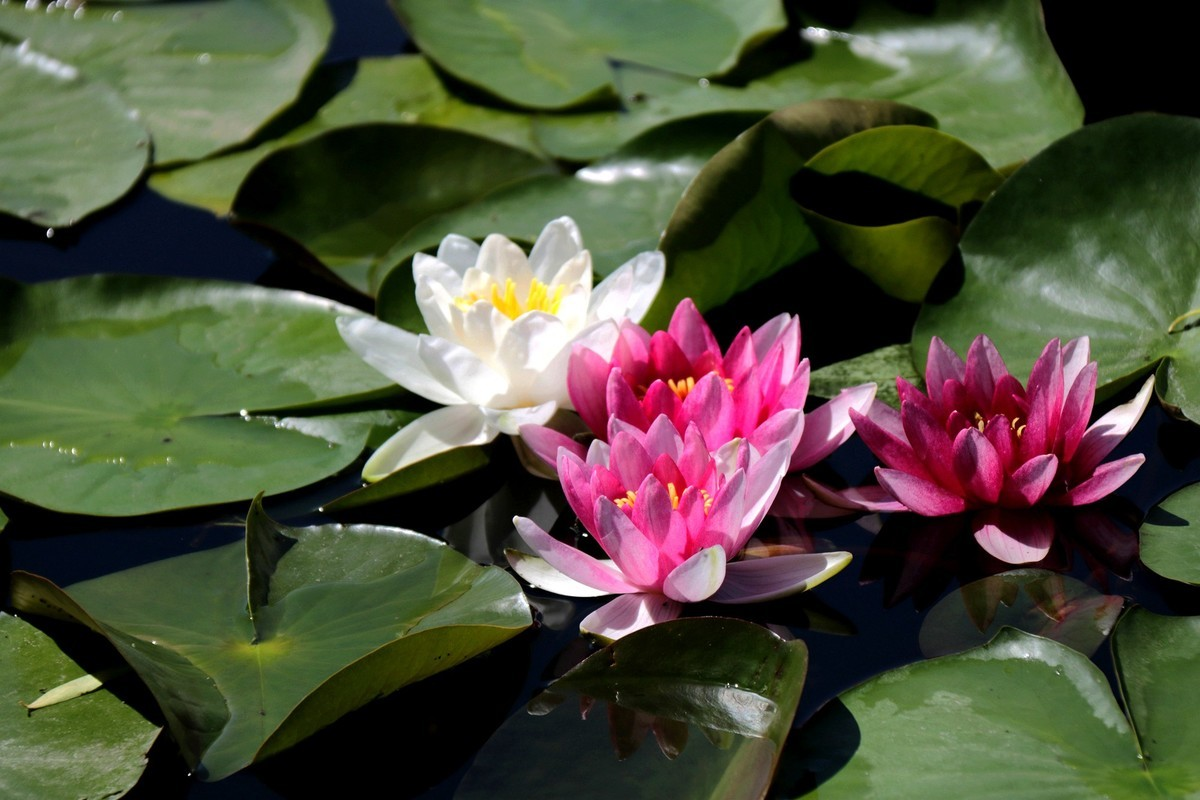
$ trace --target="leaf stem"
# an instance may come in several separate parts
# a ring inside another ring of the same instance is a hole
[[[1194,308],[1180,315],[1173,320],[1168,327],[1167,333],[1170,334],[1181,331],[1176,331],[1176,326],[1183,321],[1193,317],[1200,316],[1200,308]]]

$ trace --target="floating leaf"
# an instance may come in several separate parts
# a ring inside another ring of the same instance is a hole
[[[729,71],[742,51],[785,28],[786,20],[780,4],[774,0],[661,0],[652,4],[634,0],[608,0],[604,3],[563,3],[552,0],[392,0],[405,27],[423,53],[448,72],[516,104],[536,108],[558,108],[614,95],[612,62],[631,62],[696,78]]]
[[[204,207],[219,215],[229,213],[239,186],[257,162],[279,148],[304,141],[334,128],[372,122],[420,124],[461,130],[526,150],[536,151],[531,135],[531,120],[525,115],[466,103],[449,94],[424,58],[414,54],[385,58],[365,58],[350,68],[352,75],[344,89],[336,85],[347,74],[347,64],[323,65],[311,78],[298,104],[310,109],[312,117],[251,149],[220,156],[150,176],[150,186],[171,199]],[[326,104],[328,94],[338,92]]]
[[[1118,623],[1113,642],[1116,670],[1133,725],[1122,712],[1103,674],[1083,655],[1059,643],[1006,628],[987,646],[889,671],[841,695],[804,728],[797,747],[819,784],[813,796],[824,798],[876,796],[1001,798],[1049,792],[1056,798],[1146,798],[1192,796],[1200,786],[1199,729],[1193,724],[1200,701],[1200,680],[1194,667],[1200,657],[1200,617],[1171,618],[1134,608]],[[840,760],[846,762],[835,772],[829,767]]]
[[[105,689],[71,701],[31,712],[26,705],[47,688],[79,678],[83,670],[62,653],[50,638],[25,621],[0,612],[0,726],[4,757],[0,762],[0,795],[13,798],[108,797],[123,795],[135,784],[146,767],[146,754],[161,730]]]
[[[1165,577],[1194,584],[1200,584],[1200,484],[1192,484],[1169,496],[1149,512],[1140,528],[1140,554],[1142,562],[1153,571]]]
[[[136,110],[153,135],[155,163],[196,159],[247,139],[271,117],[294,99],[305,77],[323,53],[332,25],[324,0],[195,0],[188,2],[141,4],[120,6],[76,4],[0,3],[0,30],[20,40],[30,40],[32,48],[76,67],[90,79],[103,81],[115,88],[129,106]]]
[[[410,531],[371,525],[326,525],[283,531],[297,542],[278,561],[266,600],[253,623],[248,609],[246,547],[242,542],[141,566],[61,589],[40,577],[14,573],[13,602],[20,609],[71,617],[104,635],[143,679],[158,702],[190,766],[205,780],[216,780],[290,746],[370,700],[452,666],[506,640],[530,625],[530,610],[515,580],[498,568],[477,566],[441,542]],[[255,507],[247,521],[248,535],[271,522]]]
[[[878,126],[902,124],[933,124],[926,113],[885,101],[824,100],[781,109],[755,125],[716,154],[697,175],[671,217],[660,243],[668,262],[668,275],[645,324],[651,328],[664,327],[681,298],[691,297],[702,310],[718,306],[737,293],[815,250],[818,245],[790,191],[791,178],[809,158],[830,144],[859,131]]]
[[[459,789],[456,798],[619,798],[650,796],[681,798],[761,798],[768,788],[778,752],[792,722],[807,667],[807,650],[801,641],[784,641],[762,627],[731,619],[703,618],[672,621],[635,632],[589,657],[530,703],[530,715],[516,714],[484,747]],[[568,697],[576,697],[584,715],[573,714],[570,702],[548,714]],[[599,700],[607,704],[607,718],[598,711]],[[643,742],[652,729],[657,746]],[[522,770],[511,769],[518,754]]]
[[[1200,206],[1194,201],[1200,174],[1200,120],[1139,114],[1092,125],[1053,144],[1010,178],[981,210],[961,241],[965,275],[961,291],[945,304],[924,306],[914,331],[913,349],[922,366],[931,336],[938,335],[961,353],[980,332],[993,339],[1014,374],[1024,374],[1051,338],[1090,337],[1092,358],[1099,363],[1099,385],[1113,391],[1158,366],[1156,388],[1161,400],[1200,421],[1200,331],[1193,328],[1200,289],[1200,247],[1192,232],[1200,228]]]
[[[48,227],[71,225],[89,213],[118,199],[138,180],[149,155],[149,135],[122,100],[110,87],[83,79],[76,68],[37,51],[28,43],[9,42],[0,34],[0,107],[10,110],[0,117],[0,162],[5,165],[4,181],[0,187],[0,210]]]
[[[0,491],[47,508],[75,513],[133,515],[172,508],[247,499],[262,491],[275,493],[303,486],[341,470],[360,454],[370,430],[370,421],[352,416],[275,416],[257,412],[317,405],[384,389],[390,381],[366,365],[343,344],[333,320],[358,311],[306,294],[215,282],[137,277],[100,276],[0,289],[0,439],[8,446],[0,470]]]
[[[626,106],[620,110],[538,117],[534,132],[544,149],[560,157],[586,161],[604,154],[647,129],[668,120],[713,111],[767,111],[815,99],[837,97],[889,99],[922,108],[938,118],[941,130],[971,144],[993,164],[1002,165],[1028,157],[1081,124],[1083,108],[1044,30],[1037,0],[952,0],[939,2],[931,16],[897,10],[895,2],[865,1],[854,24],[838,31],[814,26],[804,28],[788,66],[738,87],[674,76],[633,66],[616,66],[617,80]]]
[[[898,409],[900,402],[896,388],[896,377],[901,376],[917,387],[923,386],[921,378],[913,366],[910,345],[905,344],[887,346],[860,356],[823,367],[813,372],[810,379],[810,394],[821,397],[833,398],[844,388],[874,381],[877,386],[875,399]]]
[[[920,635],[921,651],[927,658],[960,651],[986,643],[1000,628],[1008,626],[1062,643],[1090,657],[1106,639],[1115,624],[1124,604],[1123,598],[1104,594],[1069,576],[1037,569],[1020,569],[1006,572],[969,583],[942,599],[930,610],[922,624]]]
[[[423,126],[372,124],[336,129],[299,144],[278,150],[257,164],[241,186],[233,206],[236,218],[273,229],[300,243],[346,281],[363,292],[368,290],[367,272],[371,265],[420,221],[470,203],[486,192],[520,179],[554,172],[550,165],[527,152],[466,133]]]
[[[328,512],[338,512],[377,502],[393,499],[451,481],[484,468],[490,463],[486,449],[481,447],[459,447],[424,460],[390,474],[377,482],[368,484],[322,506],[322,510]]]

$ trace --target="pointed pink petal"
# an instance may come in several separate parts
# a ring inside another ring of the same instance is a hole
[[[739,383],[755,370],[758,360],[754,350],[752,335],[748,327],[743,327],[735,336],[722,361],[724,375]]]
[[[560,450],[556,464],[559,479],[568,503],[579,519],[585,530],[593,533],[597,530],[594,515],[595,494],[592,489],[591,475],[593,471],[577,456],[566,450]]]
[[[800,345],[800,330],[798,317],[786,314],[781,314],[771,319],[755,330],[752,336],[756,358],[760,362],[764,360],[768,351],[782,342],[785,352],[787,363],[794,363],[799,359]]]
[[[1135,454],[1099,466],[1088,479],[1072,488],[1060,498],[1054,501],[1059,504],[1079,506],[1095,502],[1110,494],[1126,482],[1140,467],[1145,461],[1144,454]]]
[[[528,583],[535,588],[570,597],[593,597],[613,594],[610,590],[597,588],[580,582],[556,569],[543,559],[514,549],[506,549],[505,554],[510,566]]]
[[[1089,363],[1090,343],[1088,336],[1082,336],[1067,342],[1062,348],[1064,382],[1068,392],[1075,383],[1082,370]]]
[[[608,418],[607,422],[611,424],[612,419],[621,419],[644,431],[648,423],[640,403],[621,371],[615,370],[608,375],[605,398]]]
[[[615,435],[610,443],[611,451],[610,466],[626,489],[636,490],[643,480],[653,469],[653,459],[643,446],[642,442],[633,435],[622,432]]]
[[[1008,418],[1002,414],[996,414],[987,421],[984,434],[993,447],[1006,473],[1012,469],[1016,455],[1015,433]]]
[[[1008,507],[1027,507],[1037,504],[1049,490],[1057,474],[1059,463],[1057,458],[1052,454],[1046,454],[1030,459],[1009,475],[1001,495],[1001,502]]]
[[[651,334],[649,355],[651,367],[657,377],[664,379],[670,378],[678,380],[692,375],[692,364],[678,344],[670,334],[664,331],[658,331]]]
[[[901,415],[906,435],[916,457],[925,467],[936,482],[956,494],[962,494],[961,484],[953,466],[953,443],[941,423],[919,406],[906,401],[902,404]],[[917,475],[926,474],[922,469]]]
[[[572,350],[568,367],[568,393],[573,407],[596,436],[604,439],[609,415],[605,400],[606,396],[606,389],[612,367],[610,363],[592,350],[576,345]]]
[[[839,572],[851,562],[851,553],[839,552],[790,554],[758,559],[748,559],[730,562],[726,567],[724,582],[711,600],[722,603],[739,604],[772,600],[813,588]]]
[[[987,437],[973,426],[960,431],[954,440],[953,455],[954,468],[966,491],[981,505],[990,505],[995,503],[999,498],[1005,479],[1004,469],[999,455]]]
[[[685,478],[688,485],[701,486],[707,478],[712,466],[710,452],[703,436],[697,427],[689,426],[684,433],[680,455],[675,461],[677,466]]]
[[[695,362],[707,353],[720,357],[720,347],[706,322],[690,298],[684,298],[677,306],[668,325],[668,332],[689,362]]]
[[[859,436],[876,457],[888,467],[923,477],[930,477],[929,472],[917,457],[902,430],[898,435],[892,428],[892,422],[899,423],[900,417],[890,407],[886,413],[878,408],[884,404],[873,404],[870,416],[865,416],[852,409],[847,412]],[[882,420],[888,423],[888,429],[881,426],[876,420]]]
[[[880,484],[897,500],[910,510],[924,516],[943,516],[964,511],[967,507],[964,498],[948,491],[940,486],[925,479],[896,470],[877,467],[874,472]]]
[[[830,455],[854,433],[854,425],[848,413],[853,410],[864,414],[873,402],[876,390],[875,384],[869,383],[843,390],[834,398],[805,415],[802,436],[791,458],[790,469],[794,471],[812,466]]]
[[[513,521],[522,539],[543,559],[552,567],[579,582],[607,593],[624,593],[641,591],[638,587],[629,582],[613,563],[597,559],[552,537],[531,520],[517,516]]]
[[[647,475],[637,490],[637,497],[632,509],[631,519],[635,527],[654,545],[656,562],[660,562],[658,551],[671,532],[671,520],[673,516],[673,507],[667,490],[654,475]],[[656,570],[661,573],[661,563],[656,563]]]
[[[819,482],[807,475],[801,475],[798,480],[792,476],[785,479],[774,508],[779,507],[779,501],[785,489],[795,495],[798,500],[805,494],[810,494],[814,499],[828,508],[827,513],[818,506],[814,506],[812,516],[837,516],[856,511],[869,513],[903,511],[907,508],[879,485],[871,485],[835,489]],[[831,513],[836,510],[841,514]],[[776,513],[773,507],[772,513]]]
[[[952,379],[961,382],[965,379],[965,365],[956,353],[938,337],[934,336],[930,341],[925,374],[926,387],[931,401],[938,407],[943,407],[941,395],[943,385],[946,381]]]
[[[641,405],[644,417],[647,421],[652,421],[663,414],[673,420],[682,419],[683,404],[678,395],[662,380],[655,380],[650,385],[642,398]]]
[[[678,460],[682,456],[683,440],[681,433],[670,419],[664,416],[660,416],[652,421],[645,433],[644,441],[647,451],[653,456],[664,454],[674,460]],[[688,430],[695,426],[689,426]]]
[[[1083,367],[1075,377],[1074,383],[1070,385],[1063,408],[1057,440],[1054,449],[1065,463],[1071,461],[1081,441],[1089,420],[1093,407],[1098,366],[1094,361]]]
[[[681,604],[657,593],[623,594],[586,616],[580,623],[580,633],[593,635],[604,640],[613,641],[640,629],[677,618],[683,609]]]
[[[1015,512],[1004,509],[989,509],[973,516],[974,538],[983,549],[998,560],[1011,564],[1022,564],[1040,561],[1048,554],[1054,535],[1054,524],[1048,514],[1033,512]]]
[[[682,602],[699,602],[710,597],[720,588],[726,573],[726,559],[724,550],[719,546],[712,546],[699,551],[680,564],[667,575],[663,583],[663,591],[669,598]]]
[[[521,438],[531,451],[553,468],[557,465],[559,448],[563,447],[581,459],[586,456],[587,450],[582,443],[560,432],[541,425],[522,425],[519,432]]]
[[[732,548],[741,534],[741,524],[743,516],[743,505],[745,501],[745,473],[738,469],[715,494],[702,532],[694,533],[694,543],[701,548],[719,544],[725,547],[727,558],[732,558],[738,551]]]
[[[1049,452],[1057,439],[1058,429],[1065,397],[1065,388],[1063,378],[1061,344],[1057,338],[1049,342],[1034,364],[1026,388],[1026,396],[1029,406],[1026,428],[1022,436],[1019,447],[1020,456],[1027,460],[1037,455]]]
[[[993,396],[996,381],[1009,372],[990,338],[981,335],[972,342],[968,351],[965,369],[965,386],[976,407],[987,408]]]
[[[683,401],[679,418],[685,425],[693,422],[698,425],[710,444],[727,441],[734,438],[735,409],[732,397],[723,379],[713,372],[699,379],[694,387]]]
[[[791,452],[790,444],[786,442],[777,445],[752,463],[746,473],[745,501],[740,536],[732,546],[732,552],[736,553],[762,521],[774,501],[783,478],[787,471]]]
[[[1150,376],[1143,384],[1137,395],[1130,401],[1113,409],[1096,421],[1084,434],[1070,465],[1072,476],[1081,477],[1092,474],[1099,464],[1134,427],[1147,407],[1154,385],[1154,377]]]
[[[598,534],[597,539],[622,573],[631,583],[643,587],[658,587],[660,583],[658,549],[646,534],[639,530],[627,514],[606,497],[597,497],[595,509],[598,531],[603,532],[603,540]]]

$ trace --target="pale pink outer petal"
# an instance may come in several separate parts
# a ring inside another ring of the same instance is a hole
[[[1034,512],[1015,512],[1004,509],[989,509],[973,515],[972,522],[975,540],[987,552],[998,560],[1011,564],[1033,563],[1042,560],[1048,553],[1054,537],[1053,519],[1046,514]]]
[[[785,313],[778,315],[765,323],[753,332],[752,339],[757,359],[761,362],[765,360],[769,351],[776,346],[782,347],[781,363],[785,372],[783,379],[788,380],[787,370],[794,369],[793,365],[798,364],[801,345],[801,337],[799,317]]]
[[[760,524],[776,498],[783,478],[787,472],[790,455],[790,443],[785,442],[777,445],[760,457],[752,461],[746,473],[745,498],[739,534],[731,545],[730,554],[736,553]]]
[[[505,554],[508,562],[515,572],[533,587],[569,597],[593,597],[613,594],[611,590],[601,589],[579,582],[555,568],[542,558],[512,549],[506,549]]]
[[[726,575],[726,559],[724,549],[719,546],[711,546],[697,552],[677,566],[663,580],[663,591],[669,598],[684,603],[701,601],[710,597],[721,587]]]
[[[799,408],[788,408],[776,412],[753,431],[746,439],[756,452],[765,452],[782,443],[786,443],[793,454],[800,443],[809,419]]]
[[[842,516],[858,512],[872,513],[879,512],[906,511],[906,507],[877,485],[835,489],[819,482],[806,475],[785,477],[770,513],[775,516],[793,518],[824,518]]]
[[[374,482],[410,465],[439,454],[460,447],[484,444],[493,440],[501,431],[492,423],[481,408],[470,405],[450,405],[425,414],[402,428],[379,447],[365,463],[362,475],[365,481]]]
[[[929,477],[929,472],[914,452],[901,425],[901,417],[899,413],[882,403],[873,403],[866,416],[850,408],[848,414],[859,436],[876,457],[889,467],[923,477]]]
[[[346,344],[368,364],[404,388],[434,402],[445,405],[462,404],[465,398],[431,374],[418,355],[419,336],[370,317],[339,317],[336,321],[338,330]]]
[[[593,290],[589,306],[589,320],[626,318],[634,322],[640,321],[649,309],[660,289],[665,275],[665,257],[660,251],[650,251],[639,254],[610,274]]]
[[[540,425],[529,424],[520,426],[519,435],[532,452],[552,467],[557,466],[559,447],[565,448],[582,460],[586,456],[587,448],[580,442],[553,429]]]
[[[677,618],[682,610],[682,604],[656,593],[625,594],[616,598],[585,617],[580,623],[580,631],[608,641],[613,641],[640,629]]]
[[[878,481],[889,493],[910,510],[924,516],[943,516],[964,511],[967,507],[964,498],[950,492],[938,485],[922,478],[897,470],[875,467],[875,473]]]
[[[595,500],[596,535],[602,546],[623,574],[631,583],[644,589],[651,587],[658,588],[660,583],[658,548],[648,535],[644,534],[633,522],[611,499],[601,496]]]
[[[792,456],[790,467],[791,471],[801,470],[820,462],[848,440],[856,430],[849,413],[852,409],[861,414],[866,414],[874,401],[876,386],[873,382],[845,389],[832,399],[805,415],[802,436]]]
[[[531,520],[517,516],[513,521],[522,539],[549,565],[571,578],[606,594],[640,592],[640,588],[630,583],[613,562],[597,559],[552,537]]]
[[[1089,363],[1090,351],[1090,342],[1088,336],[1083,336],[1071,340],[1064,344],[1062,348],[1064,382],[1068,392],[1075,383],[1083,368]]]
[[[719,603],[736,604],[766,601],[784,597],[813,588],[839,572],[849,564],[852,557],[849,552],[836,552],[789,554],[759,559],[748,559],[730,562],[726,567],[725,578],[720,588],[710,599]]]
[[[1152,374],[1145,382],[1135,397],[1128,402],[1110,410],[1087,429],[1070,464],[1071,473],[1078,476],[1091,474],[1100,463],[1133,428],[1141,417],[1149,402],[1154,386],[1154,378]]]
[[[1145,461],[1144,454],[1135,454],[1114,461],[1105,463],[1096,468],[1090,478],[1073,487],[1062,496],[1053,500],[1056,504],[1078,506],[1096,502],[1114,491],[1126,482],[1140,467]]]

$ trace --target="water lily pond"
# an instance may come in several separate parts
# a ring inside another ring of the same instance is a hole
[[[0,630],[0,794],[5,797],[290,798],[335,791],[417,798],[1200,797],[1200,412],[1199,124],[1194,103],[1158,90],[1180,32],[1123,44],[1120,94],[1110,56],[1062,4],[1032,0],[565,4],[544,0],[195,0],[156,3],[0,2],[0,557],[6,568]]]

